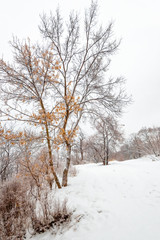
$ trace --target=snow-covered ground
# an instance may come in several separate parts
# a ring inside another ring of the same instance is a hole
[[[112,161],[109,166],[104,166],[100,164],[90,164],[77,166],[78,172],[77,176],[69,179],[69,186],[66,188],[59,191],[58,192],[59,197],[63,199],[67,196],[68,200],[68,206],[72,209],[76,209],[73,216],[77,216],[77,219],[82,218],[79,222],[74,220],[71,226],[64,231],[63,233],[57,232],[56,236],[51,235],[49,232],[33,237],[32,240],[112,240],[160,240],[160,161],[153,161],[148,158],[141,158],[143,159],[131,160],[122,162]]]

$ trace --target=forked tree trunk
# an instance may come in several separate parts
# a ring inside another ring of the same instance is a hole
[[[68,184],[68,175],[71,159],[71,145],[69,144],[67,144],[67,155],[66,166],[63,172],[62,185],[64,187],[66,187]]]

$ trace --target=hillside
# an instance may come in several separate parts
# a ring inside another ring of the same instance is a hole
[[[109,166],[104,166],[100,164],[90,164],[77,166],[78,173],[76,177],[70,179],[68,187],[59,191],[58,192],[59,198],[68,198],[68,205],[71,209],[75,209],[74,215],[77,220],[73,220],[73,223],[61,232],[59,229],[55,237],[49,232],[33,237],[32,240],[48,240],[52,239],[57,240],[135,240],[160,240],[160,161],[153,161],[147,157],[135,160],[131,160],[123,162],[119,162],[115,161],[111,162]]]

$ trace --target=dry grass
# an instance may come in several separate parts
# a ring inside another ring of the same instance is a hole
[[[62,227],[67,223],[71,221],[72,212],[68,209],[67,205],[67,201],[65,199],[62,203],[58,200],[54,201],[51,206],[50,202],[47,197],[40,202],[39,203],[39,212],[36,213],[35,210],[33,215],[32,213],[32,226],[33,230],[32,235],[39,233],[39,234],[44,232],[50,229],[54,230],[60,227]]]
[[[12,182],[8,182],[3,185],[0,190],[0,239],[6,240],[15,239],[22,239],[22,238],[25,234],[27,224],[29,219],[29,215],[31,214],[31,207],[27,199],[27,192],[25,187],[23,187],[21,183],[15,180]]]
[[[40,233],[44,232],[49,229],[52,229],[54,232],[59,227],[63,229],[64,226],[71,221],[72,211],[69,210],[67,204],[67,200],[61,201],[56,199],[55,197],[49,198],[49,193],[48,189],[42,191],[38,200],[30,194],[29,187],[27,187],[27,183],[23,182],[23,178],[21,181],[15,179],[2,185],[0,191],[0,240],[19,240],[23,238],[28,230],[32,234]]]

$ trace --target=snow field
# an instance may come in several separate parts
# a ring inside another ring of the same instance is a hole
[[[54,237],[50,232],[33,237],[32,240],[105,240],[160,240],[160,161],[153,161],[148,158],[142,158],[140,159],[121,162],[113,161],[107,167],[100,164],[90,164],[77,166],[78,174],[75,178],[70,178],[68,187],[57,192],[57,197],[61,199],[68,198],[68,205],[71,209],[75,209],[74,216],[81,221],[74,219],[70,226],[61,232],[59,230]]]

